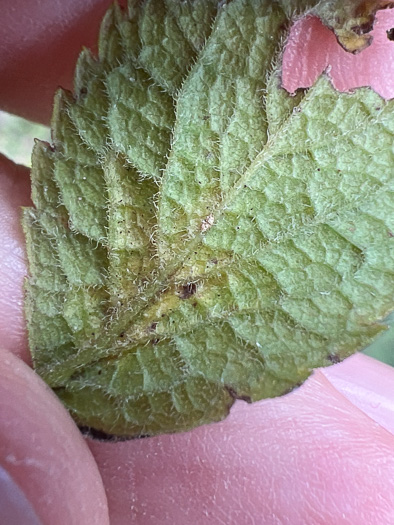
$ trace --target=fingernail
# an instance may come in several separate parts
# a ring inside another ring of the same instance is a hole
[[[356,406],[387,430],[394,435],[394,368],[368,356],[361,354],[357,354],[347,359],[342,363],[321,370],[335,388],[351,401]]]
[[[0,523],[10,525],[42,525],[42,522],[38,518],[33,508],[23,492],[4,468],[0,467]]]

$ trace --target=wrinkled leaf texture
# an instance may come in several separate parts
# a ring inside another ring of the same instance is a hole
[[[347,94],[336,92],[324,74],[312,88],[292,96],[280,87],[280,58],[291,15],[303,10],[303,1],[234,0],[226,3],[209,0],[151,0],[129,3],[127,13],[115,6],[109,10],[101,27],[98,58],[84,49],[76,67],[74,94],[60,89],[56,95],[52,124],[53,145],[37,141],[33,154],[32,182],[34,207],[23,210],[30,268],[26,304],[30,344],[36,370],[56,392],[80,426],[103,434],[127,437],[181,431],[225,418],[235,399],[253,401],[284,394],[304,381],[314,368],[337,362],[366,345],[386,327],[380,322],[393,308],[394,233],[393,165],[394,101],[386,101],[366,87]]]

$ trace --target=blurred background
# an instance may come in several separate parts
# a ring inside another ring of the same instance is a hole
[[[17,163],[30,167],[31,165],[31,153],[34,142],[34,138],[50,142],[50,131],[48,127],[28,121],[22,118],[0,111],[0,153],[2,153]],[[386,321],[391,327],[363,352],[394,367],[394,312]]]
[[[0,111],[0,153],[2,153],[15,162],[26,166],[31,167],[31,153],[35,138],[50,142],[50,129],[46,126],[34,123],[2,111]]]

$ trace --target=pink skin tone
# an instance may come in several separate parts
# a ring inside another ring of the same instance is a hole
[[[24,492],[43,524],[72,525],[180,524],[295,525],[361,524],[384,525],[394,524],[394,369],[361,355],[356,355],[339,365],[315,372],[303,386],[284,397],[248,405],[238,401],[225,421],[196,429],[192,432],[112,444],[85,440],[51,391],[30,368],[22,310],[22,283],[26,272],[19,206],[30,204],[28,171],[0,157],[0,421],[0,463]],[[5,17],[14,23],[3,23],[0,29],[0,67],[3,79],[0,88],[0,103],[5,108],[47,123],[53,94],[57,84],[71,85],[71,66],[81,45],[93,45],[100,17],[108,2],[104,0],[58,2],[7,0],[2,7]],[[394,43],[387,40],[386,30],[394,26],[394,10],[379,12],[372,47],[356,56],[345,53],[337,44],[332,34],[315,19],[300,21],[294,29],[284,59],[283,83],[291,92],[299,86],[309,86],[320,72],[328,68],[336,88],[347,89],[361,85],[371,85],[386,98],[394,97]]]

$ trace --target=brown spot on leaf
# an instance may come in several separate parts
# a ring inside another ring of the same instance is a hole
[[[373,38],[371,34],[376,17],[376,12],[381,9],[393,7],[394,3],[390,0],[353,0],[353,2],[349,2],[343,8],[345,17],[340,27],[334,28],[338,43],[347,51],[356,54],[362,51],[372,43]],[[355,24],[351,27],[347,27],[345,21],[354,19]],[[325,25],[331,26],[332,22]]]
[[[329,354],[327,357],[327,358],[332,364],[336,364],[340,362],[341,360],[340,356],[336,354]]]
[[[192,296],[196,293],[197,288],[197,284],[195,283],[188,283],[184,285],[177,291],[177,294],[181,300],[189,299]]]
[[[238,394],[238,392],[232,387],[228,385],[225,385],[225,388],[231,397],[235,400],[241,400],[246,402],[250,404],[252,403],[250,396]]]
[[[151,436],[144,434],[133,436],[118,436],[104,432],[100,430],[87,426],[79,426],[79,429],[83,435],[95,441],[108,442],[116,442],[125,441],[133,439],[140,439],[145,438]]]
[[[363,23],[359,25],[352,27],[351,29],[355,34],[359,35],[363,35],[372,31],[374,23],[374,16],[370,15],[369,19]]]

